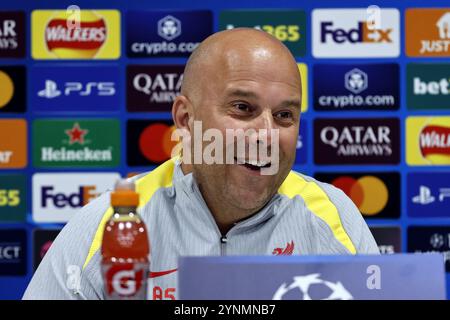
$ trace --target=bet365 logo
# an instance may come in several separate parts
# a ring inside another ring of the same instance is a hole
[[[219,27],[221,30],[230,29],[241,27],[249,27],[265,31],[284,43],[290,50],[294,56],[304,56],[306,53],[306,13],[301,10],[228,10],[221,12],[219,20]]]
[[[26,203],[27,177],[23,174],[0,174],[0,223],[6,221],[14,222],[17,221],[25,221],[27,209]]]
[[[0,207],[6,207],[4,206],[13,207],[17,207],[20,203],[20,190],[14,189],[9,190],[1,189],[0,190]]]
[[[299,40],[301,36],[300,31],[300,27],[297,25],[257,25],[253,27],[256,29],[262,30],[270,34],[275,37],[279,40],[283,42],[287,41],[290,42],[294,42]],[[231,25],[227,25],[227,29],[232,29],[235,27]]]

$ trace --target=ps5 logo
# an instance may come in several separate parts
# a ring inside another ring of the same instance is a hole
[[[45,88],[38,92],[38,96],[43,98],[52,99],[58,97],[62,95],[69,96],[73,94],[77,94],[80,96],[89,96],[95,94],[99,96],[112,96],[116,94],[115,83],[113,82],[90,82],[86,83],[78,82],[65,82],[60,91],[56,82],[52,80],[46,79],[45,82]]]
[[[419,194],[415,196],[412,198],[412,202],[417,204],[426,205],[433,203],[436,201],[436,197],[432,195],[430,188],[425,186],[421,185],[419,189]],[[450,188],[440,188],[439,191],[438,200],[439,202],[443,202],[446,198],[450,198]]]

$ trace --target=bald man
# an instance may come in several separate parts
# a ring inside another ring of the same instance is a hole
[[[182,156],[169,160],[151,172],[131,178],[144,201],[137,210],[146,224],[151,245],[149,299],[177,299],[177,260],[179,256],[248,255],[379,254],[378,248],[363,218],[351,200],[339,189],[291,170],[295,157],[300,120],[301,98],[301,80],[295,59],[283,44],[265,32],[244,28],[219,32],[209,37],[194,51],[186,66],[181,93],[173,103],[172,115],[177,128],[185,133],[181,139],[191,141],[183,145]],[[110,193],[107,192],[83,208],[63,229],[41,263],[25,293],[24,299],[105,299],[100,269],[102,233],[110,204]],[[237,135],[213,149],[214,162],[203,158],[198,161],[192,161],[198,151],[195,147],[206,147],[212,141],[195,135],[197,129],[203,134],[212,132],[226,136],[227,132],[250,132],[239,140]],[[240,153],[236,145],[240,143],[244,146]],[[277,169],[268,174],[269,166]],[[250,151],[258,149],[256,155]]]

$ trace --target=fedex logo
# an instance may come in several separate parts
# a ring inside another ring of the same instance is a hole
[[[343,43],[347,42],[354,43],[373,43],[386,42],[391,43],[392,41],[391,35],[393,28],[381,29],[372,28],[368,22],[358,22],[357,28],[353,28],[348,30],[341,28],[336,28],[333,22],[329,21],[327,22],[321,22],[321,42],[325,43],[329,41],[332,41],[336,43]]]
[[[96,190],[96,186],[89,185],[91,186],[80,186],[77,192],[69,194],[65,194],[61,192],[56,192],[54,186],[45,186],[41,187],[41,207],[46,208],[51,204],[58,208],[63,208],[67,206],[74,208],[79,208],[85,205],[93,199],[97,197],[99,194]]]
[[[377,7],[370,9],[318,9],[314,10],[312,15],[313,43],[313,55],[318,58],[340,58],[363,57],[369,58],[388,57],[397,57],[400,53],[400,34],[399,11],[396,9],[381,9]]]
[[[120,174],[116,173],[105,173],[77,172],[75,173],[38,173],[34,174],[32,179],[33,219],[36,222],[51,223],[65,223],[84,206],[99,196],[106,191],[112,189],[116,181],[120,178]]]

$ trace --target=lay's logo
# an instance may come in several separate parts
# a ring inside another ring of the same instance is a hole
[[[450,116],[444,117],[411,117],[407,118],[407,163],[410,165],[450,165]]]
[[[117,59],[120,55],[120,15],[118,11],[114,10],[84,10],[68,12],[64,11],[36,10],[32,14],[32,54],[34,59]]]

